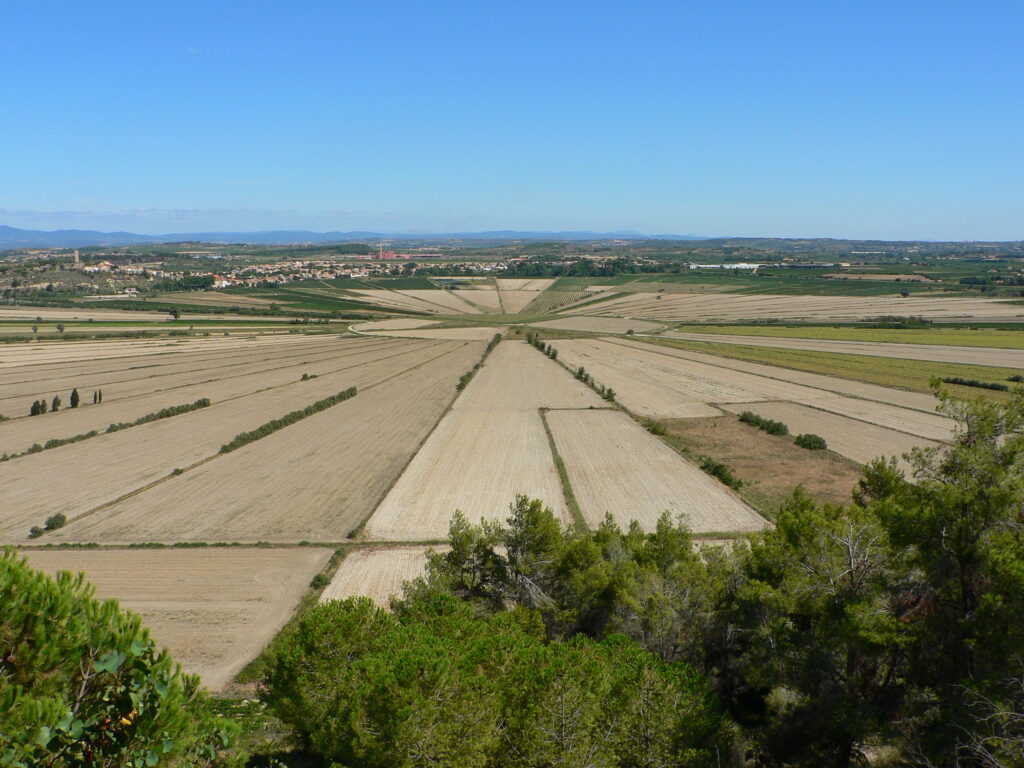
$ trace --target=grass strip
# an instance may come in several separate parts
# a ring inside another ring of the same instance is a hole
[[[575,494],[564,462],[559,453],[551,430],[546,415],[548,409],[540,407],[539,412],[553,458],[560,480],[565,500],[576,525],[583,531],[590,531]]]
[[[357,387],[351,387],[343,391],[318,401],[300,410],[293,411],[280,418],[268,421],[256,429],[238,434],[229,442],[221,446],[219,453],[223,454],[230,452],[269,435],[299,421],[329,408],[353,397],[357,394]]]
[[[927,393],[931,392],[931,379],[953,377],[982,380],[994,378],[1008,380],[1011,376],[1022,374],[1018,369],[936,361],[911,360],[863,355],[728,344],[657,337],[637,337],[636,340],[655,347],[667,347],[771,365],[851,380]],[[957,389],[960,385],[952,385],[951,392],[956,395],[975,396],[979,391],[968,388]],[[1005,393],[982,391],[998,403],[1006,399]]]

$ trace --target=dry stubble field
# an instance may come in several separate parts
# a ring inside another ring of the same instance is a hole
[[[624,529],[635,519],[647,530],[652,530],[664,510],[684,520],[694,532],[755,531],[763,528],[767,523],[728,489],[653,436],[619,410],[551,410],[546,415],[559,453],[566,465],[571,484],[587,524],[596,528],[608,513]]]
[[[521,493],[541,499],[568,523],[570,518],[538,408],[577,408],[600,407],[603,403],[597,396],[524,342],[506,341],[498,345],[370,519],[364,534],[373,540],[439,540],[447,534],[449,520],[456,510],[462,510],[473,522],[482,518],[501,519],[514,495]]]
[[[387,606],[391,597],[401,595],[403,582],[423,575],[426,563],[428,546],[396,546],[392,547],[366,547],[349,552],[342,562],[330,584],[321,592],[320,601],[338,600],[353,597],[368,597],[383,606]],[[444,548],[435,548],[440,552]]]
[[[219,691],[268,643],[289,618],[312,577],[324,567],[332,550],[320,548],[242,549],[211,549],[26,551],[31,566],[53,574],[59,571],[84,572],[100,598],[116,598],[124,607],[140,614],[155,640],[170,650],[173,657],[189,672],[199,674],[207,687]]]

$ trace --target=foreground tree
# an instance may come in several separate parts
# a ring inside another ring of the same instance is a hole
[[[196,677],[184,675],[165,652],[158,650],[137,616],[123,612],[114,601],[99,602],[82,576],[62,573],[55,579],[32,569],[10,549],[0,556],[0,765],[21,768],[44,765],[53,768],[111,768],[123,766],[212,766],[232,736],[230,726],[215,717]]]
[[[636,766],[709,766],[728,741],[726,726],[705,679],[685,665],[667,665],[627,638],[615,635],[599,642],[580,636],[568,642],[546,642],[544,625],[536,611],[520,608],[480,617],[467,602],[421,583],[407,599],[396,603],[394,616],[361,598],[329,603],[315,608],[275,642],[268,660],[263,695],[273,711],[295,729],[302,745],[329,763],[375,767],[434,765],[459,767]]]
[[[938,390],[941,411],[955,420],[957,431],[949,449],[916,450],[912,456],[914,483],[894,483],[877,464],[866,477],[877,498],[872,506],[894,544],[907,554],[910,581],[901,596],[904,612],[915,634],[910,661],[912,679],[925,693],[914,722],[920,738],[920,749],[938,761],[953,761],[962,733],[977,724],[973,703],[977,697],[994,698],[1012,671],[1007,667],[1024,646],[1024,389],[1016,388],[1004,405],[982,400],[962,401]]]

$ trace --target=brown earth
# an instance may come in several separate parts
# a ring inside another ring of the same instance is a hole
[[[835,504],[849,504],[852,492],[861,474],[856,465],[829,451],[809,451],[794,445],[791,437],[773,436],[741,422],[734,416],[702,418],[672,419],[661,422],[688,452],[708,456],[727,465],[744,484],[739,493],[763,513],[773,518],[782,500],[786,499],[797,485],[801,485],[815,500]]]

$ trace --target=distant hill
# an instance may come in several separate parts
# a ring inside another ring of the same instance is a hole
[[[127,232],[102,232],[90,230],[61,230],[47,231],[20,229],[0,224],[0,249],[37,248],[65,248],[99,246],[119,246],[184,242],[229,243],[272,245],[314,243],[318,244],[387,239],[412,240],[552,240],[664,239],[695,240],[706,239],[691,235],[645,235],[631,231],[618,231],[601,233],[588,231],[518,231],[512,230],[434,234],[403,234],[362,231],[347,231],[316,232],[297,230],[280,230],[256,232],[203,232],[144,235]]]

